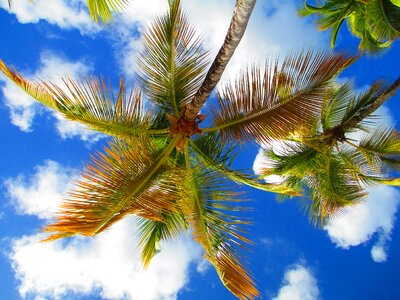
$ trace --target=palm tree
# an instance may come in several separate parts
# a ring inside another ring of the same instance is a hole
[[[139,58],[140,73],[139,88],[133,87],[129,93],[122,79],[117,94],[104,80],[95,78],[79,82],[65,78],[66,90],[50,82],[30,82],[0,60],[0,70],[28,94],[49,108],[60,112],[65,118],[83,123],[92,129],[109,135],[113,138],[103,150],[93,155],[75,189],[62,204],[56,218],[56,222],[45,227],[45,231],[51,233],[47,241],[77,235],[93,236],[100,233],[127,215],[133,214],[139,217],[140,246],[145,267],[157,252],[160,241],[169,240],[190,228],[194,237],[204,248],[205,258],[212,263],[225,286],[237,297],[253,299],[259,294],[252,277],[245,268],[243,251],[251,241],[245,237],[249,222],[242,213],[249,209],[242,194],[235,191],[234,183],[283,194],[298,195],[298,190],[279,185],[262,183],[252,175],[230,168],[239,144],[250,141],[267,142],[272,139],[287,138],[289,134],[317,117],[327,96],[332,79],[357,58],[330,52],[312,53],[293,53],[282,61],[268,61],[263,69],[253,64],[235,80],[224,87],[218,96],[218,103],[210,104],[210,127],[198,128],[207,115],[198,113],[217,83],[244,31],[255,1],[237,1],[235,9],[225,42],[207,73],[208,60],[201,41],[188,23],[180,7],[180,0],[169,2],[169,13],[157,18],[144,36],[144,46]],[[142,91],[151,105],[143,106]]]
[[[302,192],[305,196],[302,203],[312,222],[321,226],[325,224],[328,218],[334,216],[341,208],[361,202],[367,194],[365,188],[378,184],[382,184],[400,186],[400,179],[395,177],[400,168],[400,133],[395,129],[390,127],[386,128],[378,128],[374,125],[374,117],[372,113],[384,103],[400,86],[400,77],[392,85],[385,89],[381,83],[376,83],[367,91],[360,95],[354,95],[351,88],[351,84],[347,83],[339,87],[332,87],[330,95],[325,101],[320,117],[313,126],[301,129],[296,132],[285,142],[281,145],[279,153],[270,146],[266,151],[263,171],[260,172],[265,176],[276,175],[281,176],[282,184],[290,189],[296,189]]]
[[[325,0],[321,6],[314,6],[305,1],[304,6],[299,12],[304,17],[315,13],[318,17],[318,29],[325,30],[332,28],[331,43],[331,47],[334,47],[339,30],[344,21],[347,21],[348,28],[353,35],[361,39],[359,46],[359,50],[370,52],[377,52],[390,46],[392,42],[400,36],[400,2],[397,0]]]
[[[130,1],[131,0],[87,0],[87,3],[91,17],[96,23],[100,20],[106,24],[112,20],[114,12],[115,14],[125,9]],[[8,0],[9,6],[11,10],[13,0]],[[33,0],[28,1],[33,2]]]

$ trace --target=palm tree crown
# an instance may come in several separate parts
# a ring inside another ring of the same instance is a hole
[[[262,175],[269,176],[273,174],[281,176],[282,185],[286,185],[289,189],[297,189],[305,195],[303,203],[304,208],[308,211],[311,221],[319,225],[324,225],[327,219],[334,216],[341,208],[358,203],[367,195],[365,188],[377,184],[383,184],[400,186],[400,180],[395,177],[400,169],[400,135],[396,129],[390,127],[384,128],[374,126],[376,116],[371,114],[379,107],[400,87],[400,78],[387,88],[383,88],[382,83],[376,83],[367,91],[358,96],[353,94],[350,83],[339,86],[333,86],[325,101],[319,117],[313,126],[305,127],[295,132],[285,141],[280,146],[280,151],[274,151],[273,146],[267,147]]]
[[[248,185],[266,191],[295,196],[302,192],[297,184],[266,184],[251,175],[230,168],[238,145],[247,142],[269,143],[273,140],[292,138],[300,128],[308,128],[315,123],[321,111],[343,112],[342,94],[347,94],[343,88],[334,93],[338,101],[326,103],[326,99],[332,94],[332,80],[342,70],[355,61],[355,57],[329,52],[292,53],[282,61],[267,61],[264,67],[253,65],[220,90],[215,104],[211,103],[208,115],[198,113],[218,81],[235,48],[225,51],[233,43],[237,45],[244,31],[255,1],[238,1],[225,44],[206,75],[208,60],[201,41],[187,21],[178,0],[169,2],[169,12],[155,19],[144,37],[144,45],[139,57],[139,87],[134,87],[128,92],[122,79],[117,93],[101,79],[94,78],[79,82],[65,79],[66,90],[50,82],[30,82],[0,60],[0,70],[28,94],[49,108],[60,112],[65,118],[83,123],[93,130],[107,134],[112,138],[103,150],[93,155],[75,189],[62,204],[54,222],[43,229],[50,234],[48,241],[79,234],[92,236],[100,233],[130,213],[138,216],[141,257],[146,267],[156,254],[160,241],[172,239],[190,228],[194,237],[204,248],[205,258],[212,263],[225,286],[239,298],[253,299],[259,295],[252,277],[246,270],[243,251],[251,241],[245,235],[250,221],[242,215],[249,207],[244,196],[232,184]],[[317,136],[331,150],[342,135],[333,130],[340,123],[337,112],[324,117],[324,138]],[[386,133],[390,140],[365,142],[372,147],[376,144],[385,151],[384,160],[389,162],[385,154],[392,149],[392,129]],[[340,171],[345,167],[339,159],[340,151],[331,156],[330,165]],[[361,112],[366,100],[358,100],[352,104],[356,113]],[[313,143],[304,143],[306,148],[300,155],[313,156],[306,151],[316,151]],[[209,128],[199,128],[207,115],[211,120]],[[143,106],[143,95],[150,104]],[[330,131],[332,142],[325,134]],[[348,154],[351,159],[359,159]]]

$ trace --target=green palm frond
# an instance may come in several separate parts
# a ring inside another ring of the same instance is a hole
[[[353,35],[361,39],[359,46],[360,50],[372,53],[380,51],[390,46],[393,41],[400,36],[400,8],[390,0],[370,0],[366,1],[352,0],[324,0],[322,4],[316,7],[309,5],[306,1],[303,8],[299,10],[300,15],[304,16],[308,16],[313,14],[317,15],[317,21],[318,27],[322,30],[326,30],[332,27],[331,47],[334,47],[339,30],[344,21],[347,21],[348,28]]]
[[[105,23],[109,23],[113,18],[113,14],[121,11],[125,9],[130,1],[128,0],[87,0],[87,4],[92,18],[96,23],[100,20]]]
[[[210,133],[200,138],[190,142],[190,144],[193,149],[197,159],[201,163],[208,169],[217,172],[222,176],[240,185],[246,185],[260,190],[282,194],[292,196],[299,196],[300,194],[299,190],[290,189],[286,186],[277,184],[269,184],[260,182],[260,181],[252,175],[238,170],[234,170],[230,168],[231,160],[236,156],[232,154],[235,147],[224,147],[219,141],[217,134]]]
[[[400,18],[400,8],[395,5],[389,0],[379,0],[377,1],[369,1],[366,5],[366,16],[368,21],[368,25],[371,33],[377,40],[384,42],[389,41],[394,39],[399,32],[394,29],[389,21],[388,16],[391,20],[393,16],[393,26],[400,26],[400,20],[395,17]]]
[[[251,277],[247,272],[243,264],[243,256],[242,251],[249,242],[249,240],[242,235],[246,232],[243,225],[250,224],[240,216],[240,212],[249,209],[239,205],[241,201],[238,194],[232,191],[226,186],[226,182],[214,172],[197,169],[192,169],[193,175],[188,178],[185,182],[187,186],[180,202],[182,210],[187,218],[187,221],[193,229],[193,238],[203,245],[205,252],[205,258],[211,262],[215,268],[221,280],[224,284],[233,294],[242,299],[254,299],[259,294]]]
[[[311,176],[305,177],[302,181],[310,191],[309,195],[311,199],[302,198],[302,204],[304,208],[308,213],[310,221],[315,225],[320,226],[324,225],[328,218],[332,217],[341,208],[359,203],[367,194],[352,176],[346,165],[337,156],[332,153],[328,153],[326,159],[325,155],[319,154],[316,159],[312,168],[313,172]]]
[[[145,112],[143,108],[140,91],[133,88],[128,94],[124,81],[121,79],[118,94],[114,95],[112,87],[108,87],[103,79],[93,78],[76,82],[71,79],[64,79],[65,88],[52,83],[46,83],[32,82],[25,79],[16,71],[12,70],[8,67],[0,60],[0,70],[9,78],[28,94],[35,99],[50,108],[59,112],[67,119],[87,125],[90,129],[102,132],[118,138],[128,138],[143,134],[155,135],[168,133],[166,127],[150,128],[153,123],[150,114]]]
[[[91,236],[101,232],[128,214],[135,214],[150,219],[159,221],[163,220],[162,214],[176,209],[175,200],[178,196],[176,185],[181,181],[179,170],[169,164],[168,159],[179,139],[175,138],[162,152],[156,151],[150,141],[142,139],[130,144],[114,142],[102,153],[98,153],[87,166],[82,180],[77,182],[77,187],[70,197],[63,202],[57,215],[57,222],[45,227],[45,231],[53,234],[46,240],[52,240],[62,237],[66,234],[79,234]]]
[[[344,113],[341,117],[340,124],[336,124],[342,126],[346,131],[354,128],[349,128],[347,124],[354,118],[358,116],[364,111],[368,109],[378,98],[384,90],[385,86],[382,82],[378,81],[373,84],[368,90],[360,94],[355,96],[351,96],[347,103],[347,107]],[[366,125],[370,125],[371,121],[368,117],[358,121],[357,127],[362,129]],[[346,102],[342,101],[341,99],[337,98],[341,103],[346,104]]]
[[[264,169],[262,175],[266,176],[273,175],[285,176],[290,175],[295,176],[301,178],[305,176],[309,173],[311,165],[313,165],[318,152],[314,149],[302,144],[285,144],[283,148],[283,153],[277,153],[272,150],[274,149],[266,149],[264,153],[269,160],[268,167]]]
[[[308,16],[312,14],[317,14],[319,18],[317,22],[319,29],[324,30],[336,26],[340,26],[344,20],[356,11],[362,9],[362,4],[355,0],[326,0],[323,5],[319,6],[315,6],[311,5],[305,0],[304,5],[299,11],[300,16]],[[338,30],[339,28],[335,29]]]
[[[392,41],[391,39],[387,40],[380,40],[378,36],[376,36],[371,26],[374,24],[375,20],[368,20],[365,12],[366,8],[364,6],[363,9],[355,12],[348,17],[347,21],[348,27],[351,33],[355,36],[360,38],[359,49],[371,53],[377,53],[390,46]],[[372,0],[376,2],[378,0]]]
[[[400,32],[400,4],[399,0],[381,0],[381,7],[384,15],[387,22],[392,28],[395,32],[396,31],[398,35]]]
[[[329,88],[329,82],[337,73],[350,64],[355,61],[355,57],[350,57],[343,54],[339,55],[329,52],[316,53],[308,52],[307,53],[293,54],[285,58],[281,66],[277,62],[267,62],[264,73],[257,67],[253,66],[250,71],[245,72],[236,82],[225,87],[219,97],[219,109],[213,108],[212,113],[215,126],[214,130],[219,130],[223,141],[228,142],[236,140],[242,142],[255,140],[260,143],[268,143],[271,139],[287,137],[291,133],[303,125],[311,122],[319,114]]]
[[[353,106],[358,107],[356,106],[361,104],[359,103],[361,99],[354,99],[354,93],[353,95],[352,84],[349,82],[344,83],[346,84],[341,85],[338,89],[332,88],[328,95],[328,96],[321,111],[321,124],[323,131],[325,131],[340,125],[345,117],[344,116],[352,113],[349,103],[354,102]]]
[[[314,149],[300,143],[293,144],[288,144],[279,154],[271,150],[266,150],[265,155],[269,158],[268,167],[263,172],[263,176],[276,175],[280,175],[284,180],[282,184],[293,190],[300,190],[305,195],[299,199],[303,208],[307,213],[311,222],[315,225],[321,226],[341,208],[345,206],[352,205],[362,200],[365,194],[354,174],[355,170],[355,166],[346,164],[340,155],[329,150],[323,153],[319,152]],[[363,173],[359,172],[357,175],[362,178]],[[349,159],[348,163],[354,162]]]
[[[382,164],[390,169],[400,170],[400,137],[399,133],[396,129],[390,128],[378,128],[373,132],[363,137],[357,146],[358,150],[365,156],[372,168],[379,172]]]
[[[178,211],[179,212],[171,212],[167,214],[162,215],[164,221],[159,221],[142,218],[139,219],[138,226],[139,232],[138,239],[139,237],[139,242],[138,246],[141,251],[141,256],[144,266],[147,268],[150,263],[152,258],[160,251],[160,243],[163,241],[170,241],[179,236],[179,234],[187,230],[187,225],[183,216],[182,212]]]
[[[206,53],[203,49],[201,40],[196,35],[194,29],[190,27],[185,16],[180,7],[180,0],[170,1],[170,10],[168,14],[157,18],[153,23],[149,30],[144,34],[144,47],[139,56],[140,77],[144,91],[151,101],[166,112],[179,117],[182,104],[188,103],[199,87],[203,78],[205,68],[207,65]]]
[[[382,179],[382,176],[373,169],[364,155],[358,150],[353,147],[347,147],[344,144],[339,150],[337,154],[339,159],[345,164],[349,175],[354,179],[362,186],[372,187],[376,185],[377,180]]]

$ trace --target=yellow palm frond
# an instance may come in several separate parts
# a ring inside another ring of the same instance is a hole
[[[75,81],[71,79],[64,79],[65,88],[54,83],[36,82],[32,82],[24,78],[16,71],[6,66],[4,62],[0,60],[0,70],[30,96],[50,108],[59,112],[67,119],[85,124],[91,129],[98,131],[120,138],[128,138],[142,134],[167,134],[167,130],[162,130],[162,128],[150,128],[153,120],[149,112],[145,112],[141,98],[141,94],[138,89],[133,88],[128,94],[124,80],[120,79],[120,86],[117,95],[114,95],[112,87],[107,86],[106,82],[100,78],[89,78],[84,81]]]
[[[202,171],[197,168],[192,170],[192,174],[185,178],[184,182],[186,186],[183,191],[179,203],[187,221],[193,230],[194,239],[200,243],[204,248],[205,252],[205,257],[215,268],[223,284],[236,296],[242,299],[255,299],[259,294],[251,275],[248,274],[243,263],[244,258],[241,252],[250,241],[244,236],[245,230],[244,225],[248,225],[249,221],[240,216],[241,212],[249,209],[238,205],[242,201],[237,193],[230,191],[223,179],[214,172],[206,170]]]
[[[92,162],[88,164],[82,180],[77,182],[77,187],[70,197],[63,202],[57,215],[57,222],[46,226],[44,230],[53,234],[46,240],[53,240],[68,235],[79,234],[91,236],[101,232],[128,214],[133,214],[157,221],[163,221],[163,214],[174,211],[176,207],[175,202],[177,195],[176,185],[181,181],[179,170],[169,164],[169,156],[179,140],[175,139],[160,152],[147,140],[142,139],[130,144],[114,142],[102,152],[92,157]]]

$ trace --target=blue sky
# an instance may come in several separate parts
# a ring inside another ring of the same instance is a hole
[[[43,237],[39,228],[51,221],[52,214],[93,151],[102,147],[106,141],[104,137],[65,120],[37,104],[0,75],[0,151],[1,155],[0,166],[0,299],[205,299],[234,299],[219,280],[215,272],[202,258],[201,248],[187,236],[163,247],[146,272],[142,269],[135,251],[135,220],[129,217],[94,239],[78,238],[46,244],[37,242]],[[400,199],[399,190],[385,187],[374,189],[366,201],[322,229],[317,229],[310,225],[295,200],[277,203],[274,195],[246,189],[255,209],[251,214],[255,224],[249,233],[253,242],[248,263],[264,299],[396,299],[400,288],[400,223],[396,217]],[[166,0],[136,0],[128,12],[117,17],[114,23],[106,28],[92,24],[82,0],[35,0],[33,5],[24,0],[15,1],[14,11],[8,11],[8,0],[0,0],[0,59],[13,65],[27,77],[45,79],[49,76],[59,83],[61,75],[76,78],[101,74],[115,84],[122,75],[132,82],[136,70],[135,56],[140,43],[141,33],[153,16],[166,10]],[[263,1],[259,0],[245,36],[226,72],[223,81],[233,78],[238,71],[249,63],[261,61],[275,53],[281,56],[292,49],[326,49],[329,44],[329,33],[317,31],[311,20],[298,18],[295,10],[303,1]],[[234,6],[234,0],[183,0],[183,6],[194,26],[205,39],[205,45],[213,57],[222,41]],[[393,80],[399,75],[400,46],[398,41],[391,49],[373,57],[362,57],[340,76],[341,80],[352,80],[356,89],[361,91],[378,79]],[[248,145],[239,155],[235,166],[250,169],[260,160],[258,145]],[[380,112],[382,123],[396,125],[400,94],[390,100]],[[338,38],[337,49],[355,53],[359,41],[349,36],[344,26]]]

